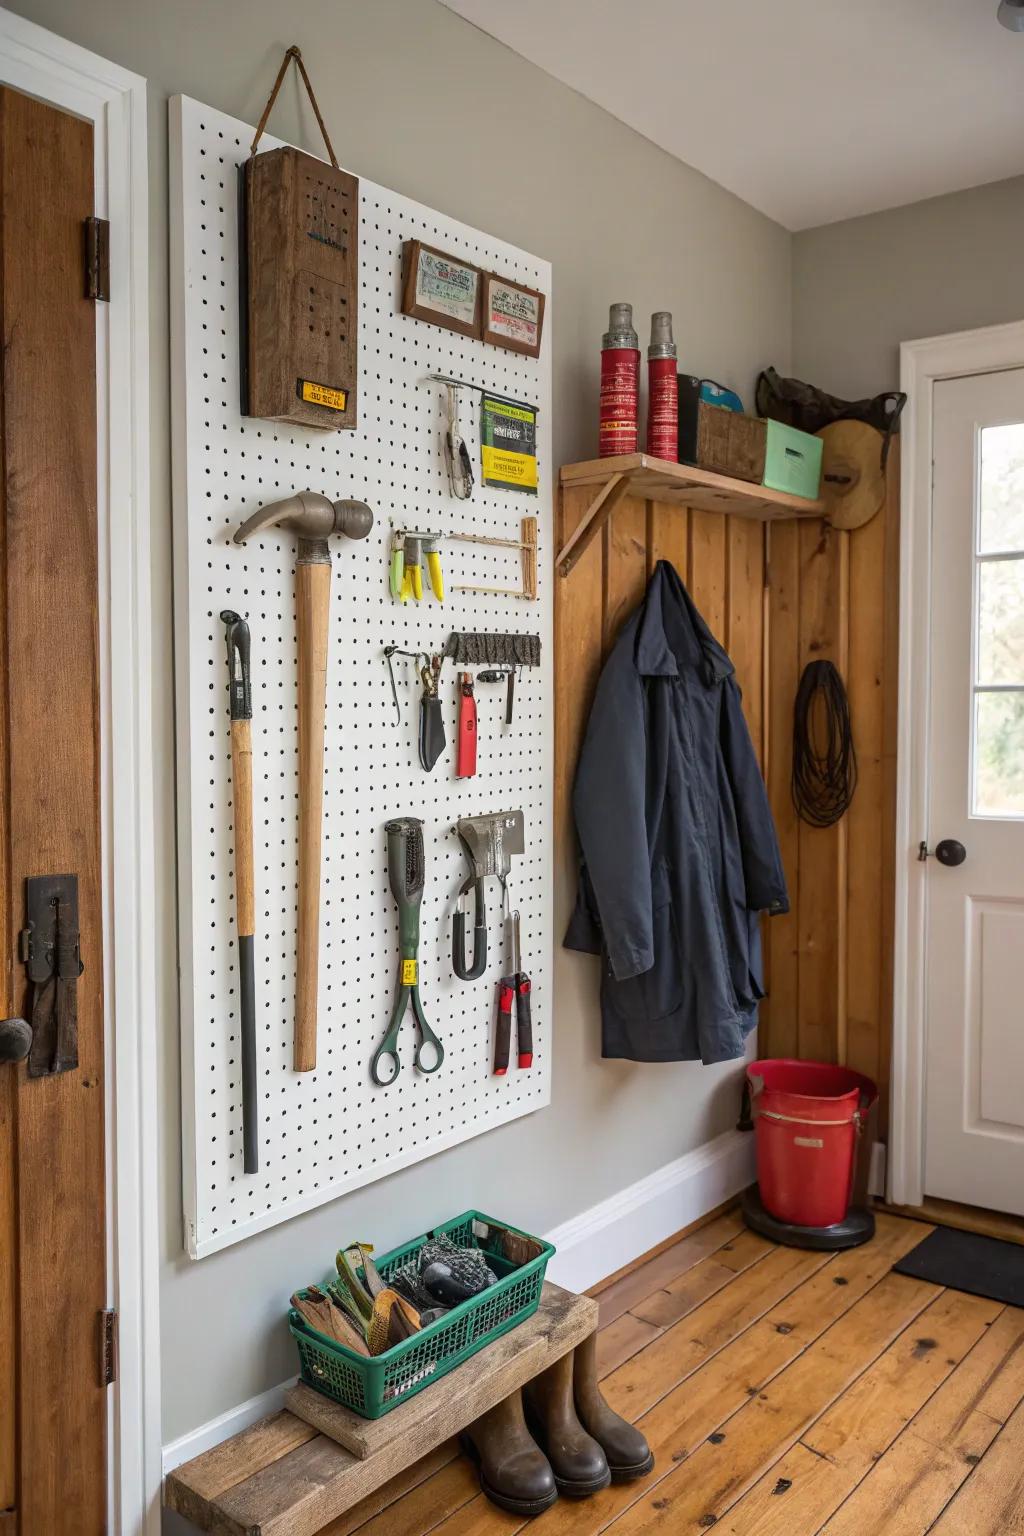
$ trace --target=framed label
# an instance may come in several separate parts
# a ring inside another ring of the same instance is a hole
[[[544,294],[494,274],[484,274],[483,341],[533,357],[540,354],[545,302]]]
[[[411,239],[403,244],[403,269],[401,309],[403,313],[471,337],[479,338],[482,273],[476,266]]]

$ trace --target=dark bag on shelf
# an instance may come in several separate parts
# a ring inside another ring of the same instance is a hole
[[[857,401],[848,401],[830,395],[814,386],[799,380],[780,377],[771,366],[759,375],[756,388],[756,410],[758,415],[770,418],[811,434],[838,420],[856,420],[865,422],[884,434],[880,465],[884,470],[892,437],[898,429],[899,419],[908,397],[902,391],[891,391]]]

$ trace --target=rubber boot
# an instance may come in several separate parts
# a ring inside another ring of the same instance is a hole
[[[531,1436],[526,1424],[521,1393],[517,1390],[478,1419],[460,1435],[460,1444],[468,1456],[478,1465],[481,1490],[494,1503],[503,1509],[521,1516],[535,1516],[548,1508],[557,1500],[558,1491],[551,1467]]]
[[[607,1487],[611,1479],[607,1461],[601,1446],[581,1425],[573,1404],[573,1355],[569,1352],[524,1388],[529,1426],[550,1463],[559,1494],[577,1498],[587,1497]]]
[[[574,1350],[573,1386],[575,1407],[580,1421],[586,1430],[601,1446],[607,1459],[612,1481],[617,1483],[630,1481],[644,1476],[654,1468],[654,1457],[642,1433],[610,1408],[600,1390],[597,1371],[597,1336],[595,1332]]]

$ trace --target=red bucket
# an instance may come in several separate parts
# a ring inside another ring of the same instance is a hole
[[[849,1210],[859,1142],[878,1089],[868,1077],[849,1069],[818,1062],[783,1059],[755,1061],[746,1069],[755,1126],[758,1185],[764,1210],[781,1222],[808,1227],[828,1227],[844,1220]]]

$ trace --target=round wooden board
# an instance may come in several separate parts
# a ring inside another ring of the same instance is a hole
[[[824,443],[821,488],[821,497],[826,507],[825,516],[832,526],[844,530],[852,530],[867,524],[883,506],[886,480],[881,465],[882,434],[864,422],[842,419],[823,428],[817,433]]]

